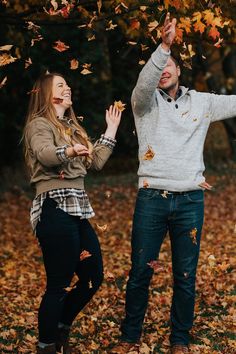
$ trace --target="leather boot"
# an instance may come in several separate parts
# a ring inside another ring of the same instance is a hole
[[[69,345],[69,329],[62,328],[64,327],[58,329],[58,333],[56,341],[56,351],[60,353],[67,354],[71,354],[71,349]]]

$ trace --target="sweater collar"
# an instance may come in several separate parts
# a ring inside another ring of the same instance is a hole
[[[184,96],[189,90],[190,89],[184,86],[179,86],[179,89],[178,89],[175,101],[179,99],[179,98]],[[173,98],[169,96],[166,92],[161,89],[158,88],[158,90],[165,100],[169,99],[173,100]]]

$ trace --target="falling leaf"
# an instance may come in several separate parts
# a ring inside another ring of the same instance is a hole
[[[90,74],[93,72],[89,69],[91,68],[91,64],[86,63],[82,65],[83,69],[81,72],[81,74],[86,75]]]
[[[156,20],[151,22],[148,24],[149,33],[150,32],[151,32],[157,28],[159,24]]]
[[[113,24],[112,20],[110,20],[108,24],[108,28],[107,26],[106,29],[107,31],[112,30],[114,30],[117,26],[117,24]]]
[[[108,225],[106,224],[102,225],[96,224],[97,229],[102,232],[105,232],[107,229]]]
[[[139,20],[135,19],[132,19],[130,23],[130,29],[133,30],[139,30],[140,28],[140,24]]]
[[[74,59],[70,60],[70,69],[72,70],[76,70],[79,66],[79,61],[77,59]]]
[[[92,41],[96,39],[95,35],[93,35],[87,39],[89,40],[87,41]]]
[[[144,60],[140,60],[139,63],[139,65],[145,65],[146,62]]]
[[[31,46],[34,46],[35,42],[38,42],[44,39],[43,38],[41,35],[37,35],[37,37],[31,39]]]
[[[128,41],[127,43],[134,46],[135,45],[138,43],[133,41]]]
[[[5,77],[4,78],[0,83],[0,89],[6,84],[7,80],[7,76]]]
[[[0,54],[0,66],[4,66],[12,63],[16,61],[18,59],[14,57],[13,58],[10,54],[4,53],[2,54]]]
[[[224,39],[223,38],[219,38],[218,41],[213,45],[217,48],[220,48],[222,43]]]
[[[58,4],[56,0],[51,0],[50,2],[53,7],[53,8],[55,12],[58,8]]]
[[[143,160],[152,160],[154,158],[155,154],[155,153],[150,145],[148,145],[148,149],[145,154],[143,158]]]
[[[89,251],[85,250],[83,250],[80,255],[80,261],[82,261],[87,258],[92,256]]]
[[[88,284],[89,284],[89,289],[92,289],[93,287],[91,279]]]
[[[190,237],[192,240],[193,244],[196,244],[197,246],[197,239],[196,241],[197,232],[197,228],[196,227],[194,228],[190,231]]]
[[[68,50],[70,47],[63,42],[59,40],[55,42],[53,48],[58,51],[61,52]]]
[[[0,47],[0,51],[10,51],[13,46],[14,45],[5,45]]]
[[[114,107],[116,107],[120,112],[121,110],[121,112],[125,110],[126,103],[125,105],[120,99],[119,101],[115,101],[114,103]]]
[[[31,64],[32,66],[32,62],[31,58],[29,58],[25,60],[25,69],[27,69]]]

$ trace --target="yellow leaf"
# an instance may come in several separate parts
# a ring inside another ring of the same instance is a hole
[[[121,112],[125,110],[126,103],[125,105],[120,99],[119,101],[115,101],[114,103],[114,107],[116,107],[120,112],[121,110]]]
[[[155,154],[155,153],[150,145],[148,145],[148,149],[145,154],[143,158],[143,160],[152,160],[154,158]]]
[[[4,77],[4,78],[0,83],[0,88],[1,88],[6,84],[7,78],[8,77]]]
[[[4,66],[14,62],[18,59],[14,57],[13,58],[10,54],[4,53],[2,54],[0,54],[0,66]]]
[[[0,51],[10,51],[13,45],[5,45],[0,47]]]

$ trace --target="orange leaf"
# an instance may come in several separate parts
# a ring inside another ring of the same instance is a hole
[[[152,146],[148,145],[148,149],[145,154],[143,158],[143,160],[152,160],[155,155],[155,153],[151,147]]]
[[[130,23],[130,29],[133,30],[139,30],[140,28],[140,22],[136,19],[132,19]]]
[[[63,42],[59,40],[57,41],[56,41],[53,47],[54,49],[60,52],[62,52],[67,50],[71,47],[68,46]]]
[[[90,254],[91,253],[86,250],[83,250],[80,255],[80,261],[82,261],[87,258],[93,256]]]
[[[78,68],[79,64],[78,60],[76,59],[72,59],[70,62],[70,69],[72,70],[76,70]]]
[[[126,103],[125,105],[120,99],[119,101],[115,101],[114,103],[114,107],[116,107],[120,112],[121,110],[121,112],[125,110]]]
[[[212,26],[208,34],[209,36],[210,37],[211,37],[215,40],[220,37],[220,33],[215,26]]]

